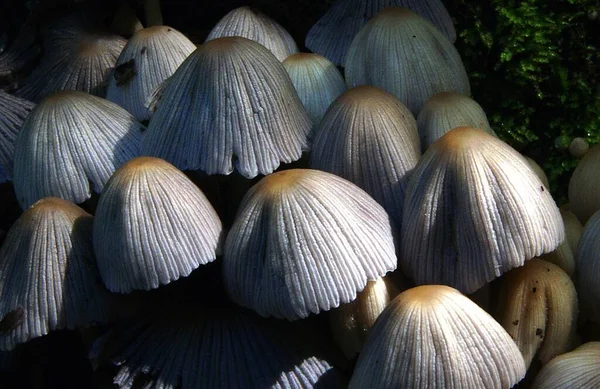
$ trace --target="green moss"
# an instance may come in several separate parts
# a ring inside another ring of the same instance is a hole
[[[555,147],[555,140],[566,147],[571,139],[578,136],[586,138],[591,144],[600,143],[600,57],[597,51],[600,45],[599,22],[588,17],[588,13],[600,8],[598,0],[566,0],[550,2],[546,0],[490,0],[479,2],[468,0],[448,0],[446,5],[453,16],[459,37],[456,44],[470,77],[473,97],[484,107],[492,126],[501,138],[523,153],[535,159],[545,170],[549,178],[552,192],[559,203],[566,201],[566,191],[570,175],[577,163],[563,147]]]

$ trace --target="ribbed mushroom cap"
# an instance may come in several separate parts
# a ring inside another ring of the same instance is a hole
[[[490,126],[485,113],[479,104],[469,97],[453,92],[441,92],[430,97],[425,103],[417,118],[417,122],[422,150],[425,151],[429,146],[432,143],[449,131],[457,127],[466,126],[478,128],[495,136],[496,134]]]
[[[367,338],[368,331],[373,325],[378,317],[389,303],[399,292],[387,277],[383,277],[373,281],[369,281],[363,291],[359,292],[356,299],[335,309],[332,309],[329,314],[329,321],[331,329],[335,342],[342,350],[347,359],[353,359],[361,350]]]
[[[40,64],[26,80],[23,85],[17,92],[17,96],[36,102],[57,91],[66,90],[76,90],[104,97],[109,70],[114,67],[121,51],[126,44],[126,40],[118,36],[96,29],[90,21],[78,16],[70,16],[56,23],[45,40],[45,55]]]
[[[33,108],[34,104],[26,100],[11,95],[0,90],[0,183],[7,181],[12,179],[14,154],[17,135],[21,128],[25,119]]]
[[[262,45],[271,51],[279,61],[282,61],[290,55],[298,52],[298,48],[292,36],[279,24],[268,16],[249,6],[242,6],[231,11],[227,14],[213,27],[206,40],[207,41],[223,37],[232,37],[237,36],[246,38],[256,42]]]
[[[582,311],[594,322],[600,323],[600,246],[600,209],[586,223],[578,245],[575,263],[576,267],[577,289]]]
[[[337,65],[343,64],[347,52],[353,39],[363,25],[383,9],[390,6],[396,6],[408,8],[434,24],[453,43],[456,39],[456,33],[451,18],[441,0],[338,0],[333,5],[326,13],[308,32],[305,43],[307,48],[326,57]]]
[[[281,389],[288,388],[308,389],[319,387],[335,389],[341,388],[341,381],[337,372],[328,362],[315,354],[296,339],[299,334],[282,327],[286,323],[276,323],[255,317],[245,312],[223,310],[215,311],[200,311],[191,307],[181,307],[178,311],[162,313],[131,323],[123,329],[112,330],[122,349],[113,360],[115,364],[121,366],[114,380],[118,387],[124,389],[137,388],[140,381],[146,380],[146,387],[158,389],[226,389],[249,388]]]
[[[400,268],[418,284],[447,284],[467,293],[473,292],[488,282],[514,267],[522,266],[526,260],[554,250],[564,239],[564,228],[560,213],[551,196],[520,154],[496,137],[474,128],[461,127],[450,131],[429,147],[412,172],[407,191],[401,233],[401,245]]]
[[[349,388],[447,388],[510,388],[524,377],[526,370],[523,358],[515,344],[503,328],[489,315],[469,299],[450,287],[438,285],[426,285],[407,290],[393,300],[378,318],[358,359]]]
[[[532,389],[537,389],[592,388],[596,388],[600,387],[600,342],[590,342],[584,344],[575,350],[556,357],[544,366],[537,375],[532,385]]]
[[[263,316],[272,316],[294,320],[353,301],[369,280],[373,280],[396,268],[396,259],[390,222],[383,208],[357,186],[337,176],[322,171],[297,169],[279,172],[265,177],[246,194],[226,241],[223,263],[226,290],[234,301],[257,312]]]
[[[577,324],[578,305],[575,287],[569,276],[557,266],[539,259],[533,259],[525,262],[524,266],[516,268],[504,275],[497,318],[502,325],[515,341],[523,356],[528,368],[537,353],[537,358],[543,365],[551,359],[571,349],[575,335]]]
[[[222,226],[217,214],[202,192],[181,172],[163,160],[140,156],[128,162],[115,172],[107,184],[100,197],[94,222],[94,249],[102,278],[108,289],[114,292],[126,293],[136,289],[149,290],[188,275],[201,265],[215,260],[219,249]]]
[[[570,209],[578,218],[583,225],[600,207],[600,175],[597,174],[600,169],[600,143],[590,149],[581,160],[571,176],[568,191],[568,196],[570,205]]]
[[[26,20],[15,40],[6,50],[0,53],[0,77],[5,78],[24,67],[39,54],[39,49],[35,43],[35,17],[32,13]]]
[[[299,53],[291,55],[284,60],[283,64],[292,81],[300,99],[310,116],[314,125],[318,124],[333,101],[346,90],[346,84],[340,72],[335,65],[324,57],[317,54],[307,53]]]
[[[8,232],[7,238],[0,252],[0,328],[0,350],[11,350],[18,344],[44,335],[53,330],[78,328],[110,320],[109,305],[109,295],[100,281],[92,250],[92,216],[70,202],[56,198],[43,198],[23,213]]]
[[[311,153],[311,168],[327,171],[347,179],[362,188],[384,207],[398,228],[401,224],[405,195],[409,174],[420,158],[420,152],[416,121],[408,109],[394,96],[378,88],[365,85],[348,90],[333,103],[316,130]]]
[[[165,80],[172,75],[180,65],[197,47],[180,32],[168,26],[154,26],[139,31],[130,39],[117,60],[114,71],[111,75],[108,82],[107,99],[121,106],[135,116],[137,120],[141,121],[149,119],[152,113],[147,106],[148,101],[157,87]]]
[[[101,98],[77,91],[62,91],[47,97],[32,110],[17,137],[14,165],[14,180],[15,192],[20,205],[24,209],[43,197],[56,196],[76,203],[80,203],[90,198],[92,190],[99,193],[113,172],[126,161],[140,154],[141,135],[144,128],[132,115],[117,105]]]
[[[302,151],[308,149],[308,137],[312,126],[310,118],[305,110],[283,65],[262,45],[241,37],[211,39],[188,57],[169,80],[143,140],[143,153],[165,159],[183,170],[202,170],[209,174],[230,174],[235,167],[244,177],[251,178],[259,174],[268,174],[275,170],[281,162],[291,162],[300,158]]]
[[[361,29],[352,42],[345,59],[345,77],[349,87],[365,84],[379,87],[393,94],[409,108],[414,115],[418,115],[426,101],[433,95],[440,92],[454,92],[466,95],[470,94],[469,80],[459,54],[450,41],[431,23],[405,8],[388,7],[374,17]]]
[[[565,228],[566,237],[557,249],[547,254],[542,255],[540,259],[550,262],[558,266],[571,277],[573,277],[575,270],[575,257],[579,239],[581,236],[583,228],[576,217],[571,211],[563,210],[561,207],[560,212]]]

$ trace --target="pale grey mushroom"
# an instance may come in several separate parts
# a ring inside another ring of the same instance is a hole
[[[542,368],[536,377],[532,385],[532,389],[553,389],[578,388],[583,389],[600,387],[600,346],[600,342],[589,342],[582,345],[575,350],[558,356],[553,359]]]
[[[0,183],[11,180],[13,175],[13,164],[17,135],[21,128],[26,118],[35,105],[28,101],[9,94],[0,90]]]

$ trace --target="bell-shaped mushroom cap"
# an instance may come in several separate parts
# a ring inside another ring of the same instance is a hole
[[[457,127],[466,126],[478,128],[495,136],[495,132],[491,129],[485,113],[479,104],[469,97],[453,92],[441,92],[430,97],[425,103],[417,118],[417,122],[422,150],[424,151],[434,142],[449,131]]]
[[[378,318],[359,357],[349,387],[362,389],[373,388],[510,388],[524,377],[526,370],[522,355],[506,331],[488,314],[473,302],[454,289],[439,285],[426,285],[407,290],[394,299]]]
[[[138,121],[150,119],[151,113],[147,106],[147,102],[157,87],[165,80],[172,75],[180,65],[197,47],[181,33],[171,27],[163,26],[154,26],[139,31],[130,39],[117,60],[114,71],[111,75],[108,82],[107,99],[121,106],[135,116]]]
[[[569,276],[557,266],[539,259],[533,259],[525,262],[525,265],[514,269],[503,276],[502,291],[500,295],[500,304],[497,317],[502,325],[515,341],[521,352],[528,368],[535,355],[544,364],[556,356],[568,351],[572,347],[577,325],[578,304],[576,290]]]
[[[375,15],[385,8],[391,6],[398,6],[407,8],[433,23],[452,43],[456,40],[456,33],[451,18],[441,0],[337,0],[321,19],[309,30],[305,43],[307,48],[326,57],[337,65],[342,65],[353,38],[366,23]]]
[[[597,174],[600,169],[600,144],[592,147],[589,151],[582,159],[574,171],[569,182],[568,195],[570,205],[570,209],[578,218],[583,225],[600,207],[600,175]]]
[[[146,380],[146,386],[158,389],[213,389],[260,388],[271,389],[321,387],[335,389],[342,387],[338,373],[328,362],[299,342],[297,333],[291,329],[284,327],[286,323],[276,323],[259,318],[245,312],[232,310],[204,311],[187,306],[174,311],[159,314],[129,323],[122,329],[116,328],[106,339],[100,338],[92,352],[97,353],[102,346],[115,348],[119,354],[113,360],[120,368],[113,382],[121,389],[137,388],[140,381]]]
[[[578,388],[582,389],[589,388],[596,388],[600,387],[600,342],[590,342],[584,344],[575,350],[571,352],[563,354],[554,358],[541,369],[532,385],[532,389],[553,389]]]
[[[130,161],[117,170],[107,184],[100,197],[94,222],[94,248],[102,278],[108,289],[114,292],[126,293],[136,289],[149,290],[188,275],[201,265],[215,260],[218,251],[222,226],[218,216],[202,192],[181,172],[166,162],[156,158],[140,157]]]
[[[431,23],[405,8],[388,7],[374,17],[361,29],[352,42],[345,59],[345,77],[349,87],[365,84],[379,87],[393,94],[408,107],[415,116],[419,114],[425,102],[433,95],[440,92],[454,92],[470,96],[470,87],[468,77],[459,54],[451,42]]]
[[[265,177],[247,193],[241,204],[235,221],[227,237],[223,262],[225,287],[234,301],[257,312],[263,316],[272,316],[294,320],[353,301],[369,280],[373,280],[396,268],[397,264],[390,221],[383,208],[362,190],[350,182],[331,174],[315,170],[296,169],[279,172]]]
[[[241,37],[230,37],[211,40],[200,47],[186,59],[169,80],[143,140],[143,154],[165,159],[182,170],[202,170],[209,174],[230,174],[235,167],[244,177],[251,178],[259,174],[268,174],[275,170],[281,162],[291,162],[300,158],[302,151],[308,149],[308,137],[312,126],[310,118],[304,108],[284,67],[269,50],[257,43]]]
[[[329,314],[329,321],[333,336],[335,341],[342,350],[347,359],[353,359],[361,350],[367,338],[368,331],[373,325],[378,317],[389,303],[399,292],[387,277],[383,277],[373,281],[369,281],[363,291],[358,294],[356,299],[335,309],[332,309]]]
[[[347,91],[333,103],[316,130],[311,153],[311,168],[327,171],[347,179],[362,188],[384,207],[398,228],[401,222],[406,188],[410,171],[414,168],[420,157],[420,152],[416,121],[408,109],[394,96],[378,88],[370,86],[360,86]]]
[[[139,155],[143,126],[129,113],[117,105],[104,99],[81,92],[73,91],[62,91],[47,97],[32,110],[17,137],[14,165],[14,180],[15,192],[20,205],[24,209],[43,197],[56,196],[76,203],[80,203],[90,198],[92,190],[99,193],[113,172],[125,162]]]
[[[51,30],[45,42],[45,50],[46,54],[39,65],[25,81],[22,87],[17,91],[17,95],[37,103],[45,97],[57,91],[66,90],[76,90],[104,97],[106,92],[106,86],[110,69],[114,67],[121,51],[126,44],[126,40],[120,37],[95,28],[95,23],[78,15],[74,15],[58,22]]]
[[[407,191],[401,233],[401,245],[400,268],[418,284],[447,284],[467,293],[473,292],[488,282],[514,267],[522,266],[526,260],[554,250],[564,239],[564,227],[560,213],[551,195],[518,152],[497,138],[478,129],[461,127],[452,130],[429,147],[412,172]]]
[[[290,55],[298,52],[298,48],[294,40],[288,32],[279,24],[268,16],[249,6],[242,6],[231,11],[226,15],[213,27],[206,40],[209,41],[218,38],[240,36],[259,43],[271,51],[279,61],[282,61]]]
[[[572,212],[565,210],[561,208],[560,211],[565,228],[566,237],[557,249],[547,254],[542,255],[540,259],[550,262],[558,266],[571,277],[573,277],[575,270],[575,257],[579,240],[580,239],[583,228],[576,217]]]
[[[577,289],[582,311],[594,322],[600,323],[600,240],[600,210],[593,215],[585,225],[577,250],[576,259],[576,267]]]
[[[110,320],[109,305],[109,295],[100,281],[92,250],[92,216],[70,202],[56,198],[44,198],[23,213],[8,232],[7,238],[0,252],[0,328],[0,350],[12,350],[16,345],[44,335],[53,330],[78,328]]]
[[[580,137],[577,137],[573,139],[569,145],[569,152],[573,157],[578,158],[583,158],[585,155],[589,150],[589,145],[585,139]]]
[[[346,84],[340,72],[333,63],[318,54],[306,53],[298,53],[289,56],[282,62],[292,81],[300,99],[310,116],[314,125],[318,124],[333,101],[346,90]]]
[[[33,108],[34,104],[26,100],[11,95],[0,90],[0,183],[12,179],[14,154],[17,135],[21,128],[25,119]]]

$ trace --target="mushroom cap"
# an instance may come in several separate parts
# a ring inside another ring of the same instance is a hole
[[[549,189],[549,182],[547,176],[544,171],[541,167],[536,161],[529,157],[523,155],[523,156],[533,171],[538,177],[547,189],[548,187]]]
[[[600,370],[598,367],[600,364],[600,342],[590,342],[582,345],[575,350],[558,356],[553,359],[541,368],[532,385],[532,389],[552,389],[575,388],[596,388],[600,386]]]
[[[468,298],[452,288],[440,285],[424,285],[407,290],[392,300],[376,321],[358,359],[349,388],[435,388],[510,388],[524,377],[526,370],[522,355],[506,331],[488,314]]]
[[[577,138],[573,138],[573,139],[569,145],[569,153],[575,158],[581,158],[585,156],[585,155],[589,150],[589,145],[585,139],[580,137],[575,137]]]
[[[514,267],[522,266],[526,260],[554,250],[564,239],[564,227],[560,213],[551,195],[518,152],[497,138],[478,129],[461,127],[450,131],[433,144],[424,154],[411,174],[406,195],[401,233],[400,268],[418,284],[447,284],[467,293],[473,292],[488,282]]]
[[[597,173],[600,168],[600,143],[591,148],[579,162],[572,175],[569,182],[568,195],[570,205],[570,209],[578,218],[581,223],[585,224],[590,217],[600,208],[600,196],[597,195],[600,193],[600,177]]]
[[[35,105],[28,101],[11,95],[0,90],[0,183],[7,181],[12,179],[14,154],[17,135],[21,128],[26,118]]]
[[[543,365],[556,356],[568,351],[572,347],[577,325],[578,304],[577,293],[569,275],[557,266],[540,259],[533,259],[525,262],[523,266],[514,269],[504,275],[502,291],[500,296],[501,302],[497,317],[502,325],[515,341],[522,352],[527,368],[536,355]]]
[[[314,125],[318,124],[333,101],[346,90],[346,85],[342,75],[335,65],[324,57],[317,54],[309,53],[297,53],[291,55],[284,60],[283,64],[290,77],[299,97],[310,116]]]
[[[449,131],[457,127],[466,126],[478,128],[495,136],[497,136],[490,126],[486,115],[481,106],[474,100],[464,95],[452,92],[442,92],[433,95],[426,101],[417,118],[417,122],[420,138],[421,149],[425,151],[429,146],[432,143]]]
[[[108,80],[107,99],[123,107],[140,121],[149,119],[152,113],[147,106],[147,102],[157,87],[175,72],[180,65],[197,47],[184,35],[178,31],[168,26],[152,26],[136,32],[123,49]]]
[[[420,149],[416,121],[408,109],[397,98],[381,89],[363,84],[347,91],[334,101],[316,129],[311,152],[310,167],[335,174],[352,182],[363,189],[385,208],[398,229],[401,223],[406,189],[410,173],[420,159]]]
[[[142,134],[144,127],[130,114],[118,105],[101,98],[77,91],[60,91],[47,97],[35,107],[27,118],[17,137],[14,165],[14,182],[15,192],[20,205],[24,209],[43,197],[56,196],[79,204],[90,198],[92,191],[100,192],[112,173],[125,162],[139,154]]]
[[[456,39],[456,33],[451,18],[441,0],[338,0],[333,5],[325,14],[308,32],[305,43],[307,48],[324,56],[337,65],[343,64],[352,40],[362,27],[374,16],[386,7],[395,6],[408,8],[431,22],[444,33],[453,44]]]
[[[264,178],[251,188],[242,201],[235,221],[227,237],[223,261],[225,286],[230,297],[240,305],[253,309],[261,315],[294,320],[353,301],[369,280],[373,280],[396,268],[397,264],[390,221],[383,208],[359,188],[350,182],[329,173],[313,170],[293,169],[272,174]]]
[[[308,149],[308,139],[312,125],[310,118],[304,108],[284,67],[269,50],[256,42],[240,37],[216,38],[205,43],[187,58],[169,80],[143,140],[143,154],[163,158],[183,170],[202,170],[208,174],[230,174],[235,167],[245,177],[252,178],[259,174],[268,174],[275,170],[281,162],[291,162],[300,158],[302,151]]]
[[[165,161],[149,157],[138,157],[126,163],[113,174],[102,193],[97,208],[94,223],[94,248],[101,276],[108,289],[114,292],[125,293],[135,290],[149,290],[186,276],[201,265],[215,260],[220,248],[222,226],[218,216],[202,192],[181,172]]]
[[[0,333],[0,350],[10,350],[20,343],[42,336],[53,330],[72,329],[108,321],[112,318],[109,310],[110,298],[99,279],[92,248],[92,216],[70,202],[57,198],[44,198],[25,211],[9,230],[6,240],[0,252],[0,325],[3,329]]]
[[[578,245],[575,262],[576,266],[577,282],[577,289],[582,311],[594,322],[600,323],[600,265],[599,254],[600,250],[599,246],[600,238],[600,209],[589,219],[585,226]]]
[[[345,74],[347,85],[351,87],[366,84],[379,87],[393,94],[409,108],[414,116],[418,115],[426,101],[433,95],[440,92],[454,92],[470,96],[470,87],[468,77],[459,54],[451,42],[431,23],[407,9],[398,7],[388,7],[379,13],[363,26],[352,42],[345,59]]]
[[[217,38],[238,36],[246,38],[256,42],[262,45],[271,51],[280,62],[289,56],[298,52],[298,48],[292,36],[279,24],[268,16],[250,6],[242,6],[231,11],[222,18],[213,28],[205,41],[209,41]]]

